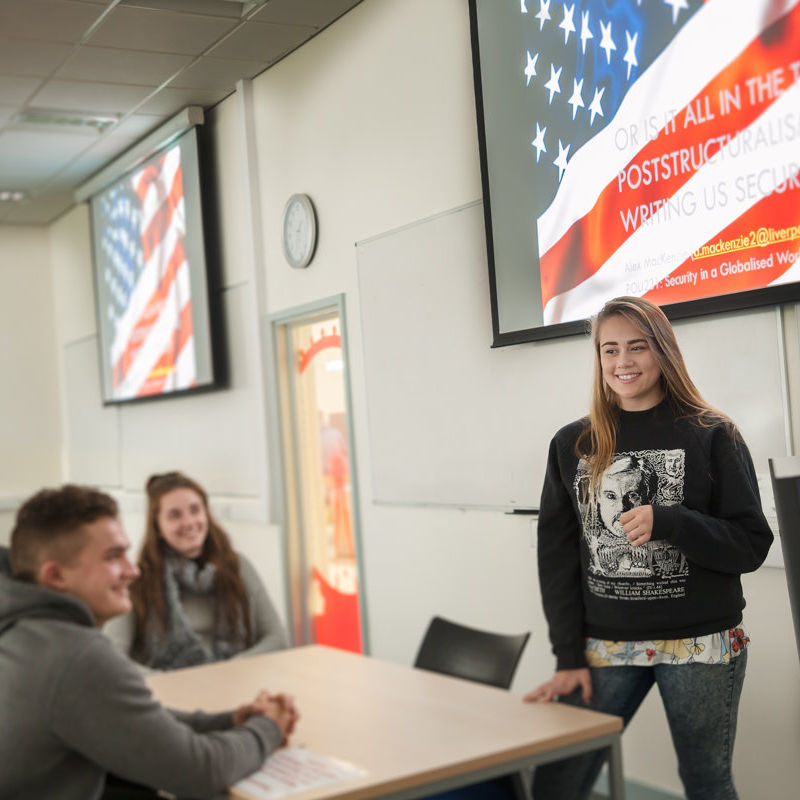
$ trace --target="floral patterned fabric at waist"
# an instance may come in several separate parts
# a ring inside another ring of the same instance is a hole
[[[675,665],[696,663],[711,664],[727,664],[741,653],[751,640],[742,627],[701,636],[688,638],[667,640],[617,641],[586,638],[586,656],[589,667],[620,666],[653,666],[659,664],[670,664]]]

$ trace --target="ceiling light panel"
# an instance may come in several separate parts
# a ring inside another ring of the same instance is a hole
[[[11,123],[16,128],[38,128],[42,127],[69,131],[102,133],[117,123],[120,117],[116,114],[113,115],[39,108],[27,108],[12,116]]]

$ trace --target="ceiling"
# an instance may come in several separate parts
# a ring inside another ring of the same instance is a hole
[[[291,52],[357,4],[361,0],[0,0],[0,224],[48,224],[74,204],[74,189],[188,104],[212,107],[234,91],[236,80],[254,77]],[[41,111],[48,112],[45,122],[29,121]]]

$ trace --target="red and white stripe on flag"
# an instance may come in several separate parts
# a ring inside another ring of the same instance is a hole
[[[595,313],[607,298],[622,295],[645,295],[661,305],[797,280],[799,237],[779,238],[800,223],[800,9],[797,0],[761,3],[750,0],[708,0],[680,31],[627,94],[611,123],[576,152],[569,162],[554,200],[537,221],[544,319],[547,324],[586,318]],[[771,262],[770,268],[726,268],[722,265],[754,258]],[[760,245],[755,233],[765,225],[773,230]],[[768,256],[783,253],[783,261]]]
[[[189,268],[184,247],[185,233],[185,214],[179,145],[164,154],[156,163],[147,165],[132,176],[132,185],[141,202],[142,212],[141,235],[144,267],[131,294],[130,302],[118,325],[111,350],[113,389],[116,397],[145,396],[192,387],[197,380],[193,335]]]

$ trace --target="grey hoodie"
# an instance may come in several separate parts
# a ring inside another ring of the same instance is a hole
[[[137,669],[95,626],[89,607],[73,596],[12,579],[0,566],[0,797],[6,800],[94,800],[102,795],[106,772],[182,796],[211,797],[259,768],[269,753],[279,746],[282,737],[275,723],[265,717],[256,715],[240,726],[232,729],[232,712],[211,714],[169,711],[155,701]],[[6,555],[0,551],[0,565]]]

